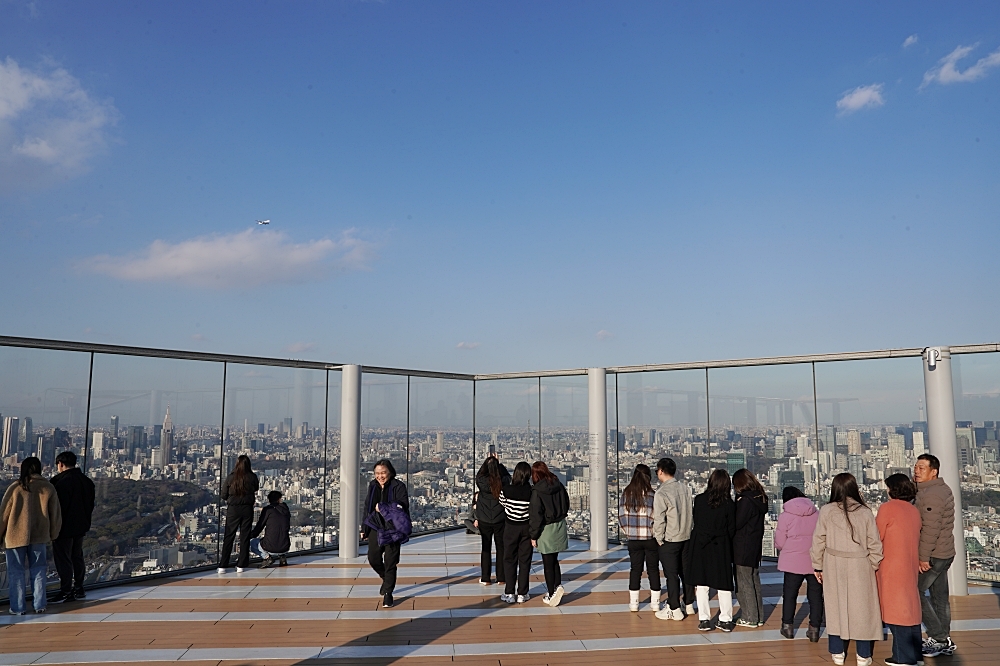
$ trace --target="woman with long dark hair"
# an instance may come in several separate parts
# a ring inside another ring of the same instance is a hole
[[[504,551],[505,591],[500,599],[508,603],[523,603],[529,599],[528,592],[531,560],[533,548],[529,532],[529,516],[531,493],[531,467],[527,462],[521,461],[515,467],[510,483],[503,486],[499,499],[505,511]]]
[[[496,554],[497,584],[501,585],[505,583],[503,538],[505,523],[504,509],[499,502],[503,486],[510,483],[510,474],[494,454],[490,454],[483,463],[476,477],[476,483],[479,491],[477,497],[474,526],[478,528],[482,543],[480,585],[491,585],[492,564],[491,541],[495,544]]]
[[[843,665],[850,640],[857,640],[857,666],[870,666],[875,642],[884,638],[876,574],[883,559],[883,551],[874,514],[863,501],[855,476],[841,472],[832,480],[830,502],[820,509],[811,549],[811,557],[816,576],[824,588],[824,601],[830,653],[835,664]]]
[[[736,503],[735,518],[735,534],[733,542],[733,550],[736,575],[737,598],[741,609],[741,616],[738,625],[748,627],[756,627],[764,624],[762,592],[759,571],[762,556],[765,518],[768,511],[768,498],[764,488],[753,474],[747,469],[740,469],[734,473],[732,480]]]
[[[922,657],[921,626],[921,600],[917,584],[920,564],[919,551],[922,520],[920,512],[913,504],[916,497],[916,486],[907,475],[896,473],[885,479],[889,500],[879,507],[876,522],[883,547],[884,558],[876,575],[878,585],[882,620],[889,628],[893,636],[891,663],[898,665],[918,664]]]
[[[240,455],[232,471],[223,481],[220,496],[227,504],[225,531],[218,573],[225,573],[229,565],[237,530],[240,535],[236,572],[241,573],[248,567],[250,554],[250,536],[253,526],[254,509],[259,483],[257,475],[252,471],[249,456]]]
[[[36,613],[44,613],[47,608],[46,586],[47,570],[46,546],[58,536],[62,525],[61,508],[55,486],[41,477],[42,465],[38,457],[28,457],[21,464],[19,480],[11,484],[7,489],[0,504],[0,541],[6,549],[6,558],[10,613],[16,615],[24,615],[26,595],[25,574],[27,570],[32,585],[33,606]]]
[[[530,505],[529,533],[534,547],[542,554],[543,568],[547,590],[542,602],[554,607],[559,605],[565,592],[561,582],[561,571],[558,561],[558,553],[568,549],[568,535],[566,521],[569,508],[568,494],[564,486],[543,461],[536,461],[532,466],[532,478],[533,484]]]
[[[722,631],[731,632],[734,628],[732,594],[734,589],[733,570],[733,538],[735,534],[735,506],[730,494],[731,486],[729,474],[723,469],[715,469],[709,477],[706,491],[695,498],[693,509],[693,526],[691,538],[690,572],[691,584],[695,585],[700,631],[708,631],[713,629],[711,622],[712,613],[709,598],[710,588],[717,589],[720,611],[718,626]]]
[[[654,493],[651,483],[651,470],[646,464],[638,464],[635,468],[630,482],[623,491],[619,503],[619,520],[623,534],[626,538],[630,561],[629,600],[629,610],[639,611],[639,597],[642,572],[645,567],[651,590],[650,610],[658,611],[661,588],[659,574],[658,545],[653,535],[653,511]]]
[[[393,594],[397,576],[397,568],[400,558],[401,545],[408,540],[411,528],[407,488],[406,484],[396,478],[396,472],[390,460],[382,459],[375,463],[373,470],[375,476],[369,485],[365,503],[361,537],[368,542],[368,560],[371,567],[382,579],[380,594],[383,598],[383,607],[390,608],[394,605]]]

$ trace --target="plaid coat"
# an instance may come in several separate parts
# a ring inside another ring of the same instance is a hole
[[[651,491],[646,494],[645,503],[636,510],[626,507],[623,493],[619,503],[619,519],[622,530],[628,541],[653,539],[653,511],[654,493]]]

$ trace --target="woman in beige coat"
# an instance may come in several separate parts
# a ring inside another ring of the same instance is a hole
[[[830,502],[821,508],[811,548],[811,557],[816,576],[822,584],[830,653],[835,664],[844,665],[849,640],[857,640],[857,666],[870,666],[875,642],[883,638],[882,620],[875,572],[883,558],[882,546],[873,513],[863,502],[855,476],[842,472],[832,480]]]

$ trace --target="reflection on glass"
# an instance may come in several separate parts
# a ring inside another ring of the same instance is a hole
[[[589,538],[590,528],[590,475],[588,397],[588,376],[572,376],[568,377],[544,377],[541,381],[541,413],[542,433],[541,458],[566,486],[570,500],[570,511],[566,521],[571,536]],[[610,468],[608,478],[613,478],[614,468]]]
[[[96,484],[96,504],[92,528],[84,541],[89,583],[169,571],[214,562],[217,548],[220,434],[223,364],[215,363],[95,354],[94,362],[87,472]]]
[[[340,508],[340,437],[342,384],[341,379],[342,375],[339,370],[328,371],[329,393],[327,415],[326,464],[324,497],[325,501],[325,532],[323,540],[326,545],[334,546],[338,544]]]
[[[775,524],[781,509],[781,494],[785,486],[795,486],[813,498],[817,490],[817,463],[815,441],[814,402],[811,364],[760,366],[709,369],[710,412],[712,432],[709,458],[713,466],[725,468],[731,475],[741,468],[747,468],[757,476],[768,492],[770,510],[766,520],[763,552],[765,556],[776,557],[773,538]]]
[[[476,409],[477,449],[481,448],[485,451],[493,444],[501,461],[511,471],[519,461],[535,462],[540,454],[539,419],[539,382],[537,378],[521,379],[484,380],[476,382]]]
[[[255,517],[266,503],[268,491],[279,490],[291,513],[291,552],[323,547],[323,511],[325,478],[324,455],[324,436],[326,373],[320,370],[237,364],[228,364],[227,373],[223,475],[228,475],[240,454],[249,455],[253,469],[260,481]]]
[[[409,484],[411,516],[414,532],[459,525],[469,514],[475,484],[474,477],[478,468],[473,450],[472,381],[412,377],[410,385],[410,437]],[[486,452],[477,453],[480,462]]]
[[[368,485],[373,478],[373,467],[378,460],[386,458],[391,461],[399,479],[409,484],[407,444],[409,440],[407,430],[408,377],[404,376],[369,373],[365,372],[362,377],[361,396],[361,446],[358,490],[359,496],[355,498],[353,510],[360,512],[367,492]],[[341,511],[348,508],[341,497]]]

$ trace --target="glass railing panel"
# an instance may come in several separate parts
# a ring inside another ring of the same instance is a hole
[[[785,486],[794,486],[815,499],[817,488],[815,447],[810,445],[815,433],[814,401],[811,364],[709,369],[709,382],[712,455],[710,459],[714,466],[725,468],[731,475],[741,468],[750,470],[766,488],[770,500],[765,529],[764,556],[776,556],[773,540],[774,527],[782,506],[781,497]]]
[[[324,501],[325,513],[325,532],[322,540],[326,546],[338,546],[340,511],[340,447],[341,439],[340,435],[342,400],[341,384],[342,373],[338,370],[329,370],[328,375],[328,396],[325,475]]]
[[[0,492],[19,478],[20,463],[28,456],[37,456],[43,464],[43,476],[50,478],[56,473],[54,459],[59,452],[70,450],[77,454],[80,467],[85,467],[85,430],[90,354],[82,353],[7,347],[0,347],[0,451],[3,459],[0,468]],[[0,556],[0,598],[7,598],[6,560]],[[55,584],[58,580],[49,552],[49,584]],[[86,552],[93,552],[94,545],[89,539],[85,546]],[[88,576],[86,583],[94,583],[94,576]]]
[[[962,483],[963,520],[968,561],[969,579],[1000,582],[1000,477],[1000,444],[1000,353],[984,353],[952,356],[952,368],[956,416],[956,434]]]
[[[96,484],[97,499],[92,528],[85,541],[85,554],[91,577],[97,582],[141,576],[216,562],[220,526],[218,497],[223,378],[223,363],[95,354],[90,415],[91,438],[87,472]]]
[[[411,490],[411,515],[414,532],[460,525],[469,515],[473,498],[476,472],[486,453],[473,450],[473,399],[471,381],[412,377],[410,381],[410,444],[409,483]]]
[[[566,521],[570,535],[579,538],[589,538],[591,517],[590,506],[590,489],[589,400],[588,377],[584,376],[542,377],[541,382],[541,458],[566,486],[570,501],[570,511]],[[613,478],[613,466],[608,476],[609,480]]]
[[[716,466],[717,453],[710,445],[707,430],[705,371],[701,369],[643,373],[622,373],[617,376],[617,424],[610,420],[611,441],[617,443],[619,493],[612,504],[616,514],[621,492],[630,483],[636,464],[643,463],[651,468],[654,488],[658,485],[654,469],[659,458],[669,456],[677,463],[679,480],[689,484],[695,494],[702,491],[709,472]]]
[[[409,440],[407,407],[408,399],[408,377],[404,376],[363,372],[361,388],[361,442],[358,493],[353,509],[359,512],[359,526],[364,517],[360,515],[370,482],[374,479],[373,471],[376,462],[382,459],[390,459],[399,479],[407,484],[408,492],[412,493],[407,446]],[[341,510],[348,509],[341,497]]]
[[[223,474],[229,474],[240,455],[247,455],[260,482],[254,519],[268,502],[268,492],[278,491],[291,513],[290,530],[291,552],[323,547],[323,512],[325,477],[323,436],[326,413],[326,372],[321,370],[256,365],[228,364],[227,374]]]
[[[476,382],[476,403],[477,455],[481,457],[493,446],[504,465],[511,471],[519,461],[535,462],[540,456],[539,407],[539,378],[521,379],[480,380]]]

